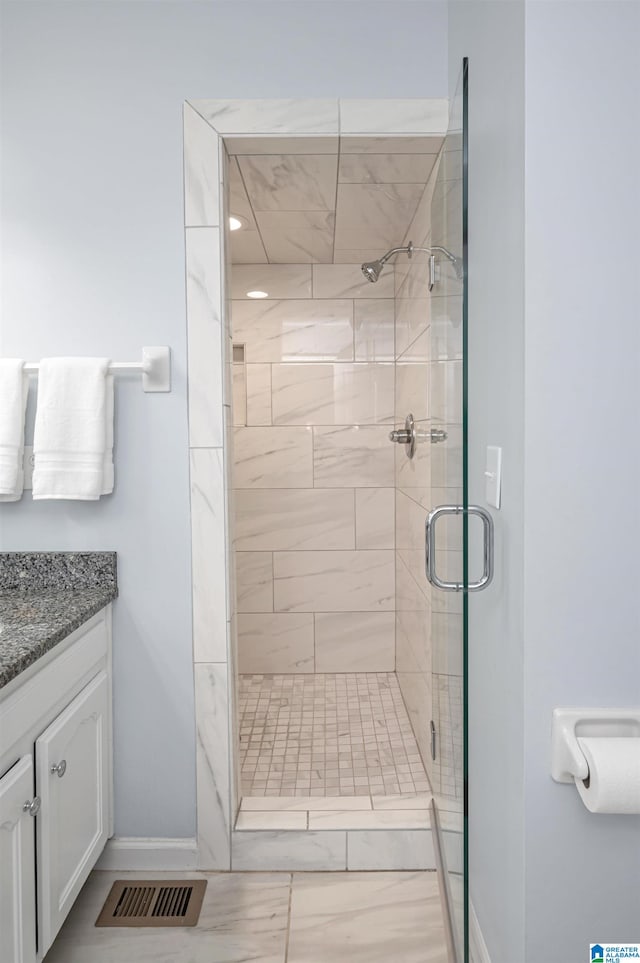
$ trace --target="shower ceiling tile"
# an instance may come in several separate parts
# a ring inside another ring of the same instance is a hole
[[[339,182],[344,183],[372,183],[395,184],[404,183],[425,184],[434,166],[437,154],[343,154],[340,159],[339,170]]]
[[[300,212],[261,212],[256,216],[269,261],[273,263],[332,263],[335,220],[335,213],[326,211],[302,211]]]
[[[353,136],[341,136],[340,141],[340,154],[360,154],[364,153],[379,154],[389,153],[400,154],[437,154],[441,149],[444,138],[440,136],[401,135],[391,136],[378,136],[357,135]]]
[[[246,189],[254,211],[334,211],[337,174],[337,157],[333,155],[280,155],[245,156],[240,158],[239,163]]]
[[[244,219],[246,223],[244,230],[257,230],[257,228],[251,205],[241,175],[237,159],[232,156],[229,163],[230,210],[229,213],[240,217]]]
[[[404,235],[416,210],[425,185],[414,184],[338,184],[335,244],[337,249],[379,246],[383,250],[396,246]]]
[[[225,145],[229,153],[235,155],[262,155],[285,154],[303,155],[312,154],[338,154],[339,140],[338,135],[310,135],[303,137],[282,137],[266,135],[262,136],[233,136],[225,138]]]
[[[232,262],[235,264],[259,264],[267,262],[267,256],[258,231],[244,230],[231,233],[231,248]]]

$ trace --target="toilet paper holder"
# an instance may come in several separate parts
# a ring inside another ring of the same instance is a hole
[[[623,709],[571,708],[557,708],[553,710],[552,725],[552,756],[551,775],[556,782],[573,783],[575,779],[587,779],[589,772],[586,759],[578,743],[578,737],[640,737],[640,708]]]

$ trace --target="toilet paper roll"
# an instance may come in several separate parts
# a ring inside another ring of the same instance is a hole
[[[575,779],[576,787],[587,809],[594,813],[640,814],[640,737],[579,737],[577,741],[587,761],[589,772],[588,780]]]

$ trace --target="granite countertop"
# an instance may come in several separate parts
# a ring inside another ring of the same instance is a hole
[[[89,552],[85,553],[0,553],[0,689],[92,617],[117,596],[116,552]]]

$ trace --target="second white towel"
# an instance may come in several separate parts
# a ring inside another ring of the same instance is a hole
[[[24,362],[20,359],[0,359],[0,501],[17,501],[22,497],[24,480],[23,464],[24,448],[25,414],[28,389],[27,380],[24,370]]]
[[[112,455],[113,437],[113,379],[107,375],[109,361],[105,358],[50,358],[40,362],[34,444],[33,499],[95,500],[113,490],[114,475]]]

